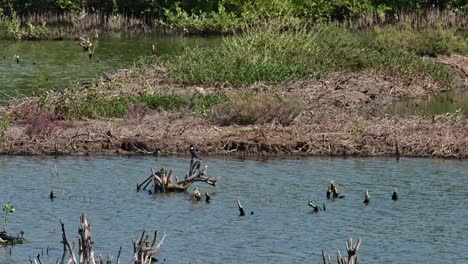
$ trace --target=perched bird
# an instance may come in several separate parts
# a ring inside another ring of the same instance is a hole
[[[53,194],[53,191],[51,191],[49,196],[52,201],[54,198],[58,198]]]
[[[330,183],[330,186],[327,191],[327,198],[329,198],[329,190],[333,195],[333,199],[339,198],[340,199],[344,198],[346,196],[340,195],[339,196],[338,186],[333,179]]]
[[[193,145],[190,145],[189,150],[191,154],[191,158],[193,159],[195,158],[201,160],[202,160],[199,156],[196,149],[195,149]]]
[[[392,200],[396,201],[397,199],[398,201],[398,197],[397,190],[395,189],[392,195]]]
[[[365,194],[365,198],[364,202],[367,206],[370,202],[370,198],[368,190],[366,190]]]
[[[200,201],[201,199],[201,195],[199,187],[197,187],[199,186],[195,187],[194,192],[193,194],[197,201]]]

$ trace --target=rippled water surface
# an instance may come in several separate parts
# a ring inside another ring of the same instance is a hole
[[[350,236],[364,240],[359,253],[361,263],[468,263],[468,202],[468,161],[425,159],[400,159],[399,163],[392,159],[329,159],[325,158],[262,160],[245,160],[214,158],[206,158],[209,175],[221,177],[217,188],[200,184],[202,192],[216,192],[210,204],[193,201],[189,194],[153,195],[135,190],[136,183],[149,175],[151,168],[158,169],[162,167],[172,168],[177,175],[184,176],[188,163],[187,158],[170,157],[16,157],[2,156],[0,160],[0,201],[12,201],[17,210],[10,218],[9,232],[24,230],[27,243],[11,248],[0,248],[0,263],[28,263],[28,256],[34,256],[48,247],[50,255],[58,258],[62,252],[59,218],[65,223],[69,236],[76,232],[81,212],[86,211],[92,224],[96,254],[116,255],[119,247],[123,247],[122,263],[128,263],[132,250],[131,239],[135,239],[142,230],[158,230],[166,233],[167,237],[157,257],[167,263],[321,263],[321,249],[334,255],[337,249],[345,251],[344,241]],[[345,197],[334,202],[325,200],[326,187],[331,179],[335,179]],[[311,198],[318,204],[327,203],[327,211],[313,214],[307,203]],[[248,212],[255,211],[240,218],[235,202],[239,198]],[[363,203],[364,190],[370,190],[371,204],[367,208]],[[396,203],[390,199],[394,188],[398,189],[401,198]],[[48,194],[52,189],[59,197],[51,203]],[[55,164],[59,172],[58,176],[51,173]]]

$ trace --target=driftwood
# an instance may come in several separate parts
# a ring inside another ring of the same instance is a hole
[[[348,255],[348,257],[342,257],[340,252],[338,249],[337,256],[337,263],[340,264],[358,264],[359,262],[358,256],[355,256],[361,244],[361,240],[359,238],[358,240],[354,246],[353,245],[352,238],[348,238],[350,239],[346,242],[346,248]],[[322,255],[323,263],[326,264],[331,264],[331,260],[330,256],[325,254],[323,250],[322,251]]]
[[[183,192],[187,190],[194,182],[204,182],[212,186],[216,186],[217,180],[207,176],[207,166],[200,170],[200,161],[195,161],[192,158],[190,162],[190,167],[188,175],[182,180],[172,174],[172,170],[167,170],[163,168],[159,171],[155,172],[151,168],[151,175],[141,183],[142,184],[137,183],[137,191],[143,190],[147,190],[148,186],[150,192],[164,192],[162,193],[171,192]]]
[[[78,228],[78,236],[74,236],[70,244],[65,231],[64,223],[60,220],[62,232],[63,254],[60,260],[57,257],[55,263],[60,264],[105,264],[110,264],[115,263],[120,264],[120,257],[122,248],[120,247],[116,260],[113,263],[113,257],[109,255],[104,259],[101,255],[96,256],[94,252],[94,244],[91,233],[91,226],[84,212],[80,219],[80,224]],[[164,240],[165,234],[157,244],[157,231],[155,231],[152,242],[149,241],[149,235],[145,235],[145,231],[140,235],[138,240],[133,241],[133,247],[134,253],[130,264],[149,264],[153,262],[154,256],[161,246]],[[53,263],[47,251],[46,250],[48,261],[42,260],[44,253],[38,254],[35,258],[29,257],[29,263],[32,264]],[[78,254],[76,254],[75,246],[76,244],[75,237],[78,237]]]
[[[157,231],[154,232],[154,237],[152,241],[149,240],[149,235],[145,235],[146,231],[143,231],[139,239],[135,241],[132,241],[134,249],[134,254],[130,263],[133,264],[142,264],[151,263],[155,260],[153,256],[154,256],[161,246],[165,238],[165,233],[156,245],[157,239]]]
[[[80,43],[79,41],[79,45],[83,48],[83,52],[87,52],[87,51],[89,52],[93,44],[92,43],[89,39],[90,38],[84,39],[86,38],[79,37]]]

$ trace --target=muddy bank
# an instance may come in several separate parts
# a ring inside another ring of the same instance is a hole
[[[188,145],[195,144],[203,155],[217,154],[228,155],[312,155],[335,156],[394,156],[460,158],[468,158],[468,119],[457,114],[450,114],[428,117],[415,116],[407,117],[387,116],[382,109],[396,101],[423,97],[450,89],[424,77],[407,78],[403,79],[380,72],[355,72],[338,74],[326,80],[291,82],[274,85],[259,84],[247,87],[202,87],[175,85],[168,82],[163,68],[155,67],[144,71],[126,70],[101,78],[100,85],[105,86],[110,82],[116,83],[108,96],[137,94],[143,90],[155,93],[191,93],[195,91],[212,92],[221,89],[227,93],[235,93],[245,89],[259,93],[287,95],[300,99],[304,106],[301,114],[288,127],[275,123],[241,126],[237,125],[221,126],[211,120],[192,113],[151,111],[140,120],[126,118],[75,120],[67,120],[68,125],[58,127],[46,134],[32,136],[28,131],[28,114],[21,111],[25,103],[3,109],[14,117],[6,133],[7,139],[0,143],[0,153],[13,155],[22,154],[82,155],[93,154],[143,154],[154,155],[187,154]],[[453,88],[468,90],[466,75],[468,58],[454,55],[452,58],[442,58],[447,65],[455,61],[454,68],[458,73]],[[141,83],[141,74],[147,81]]]
[[[11,130],[17,137],[0,144],[1,154],[50,154],[54,155],[117,154],[127,154],[134,153],[160,155],[173,154],[187,154],[187,149],[190,144],[196,144],[202,154],[247,155],[313,155],[336,156],[397,156],[397,148],[400,156],[423,157],[468,158],[468,123],[466,119],[459,119],[450,115],[427,118],[417,117],[373,117],[369,118],[357,117],[353,119],[346,115],[312,119],[305,123],[296,124],[286,127],[272,125],[264,126],[240,126],[218,127],[204,120],[176,120],[163,116],[147,116],[141,122],[133,123],[126,120],[97,120],[76,122],[74,128],[58,131],[49,136],[35,137],[22,136],[25,128],[17,125]]]

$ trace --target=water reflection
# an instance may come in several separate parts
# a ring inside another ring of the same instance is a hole
[[[468,91],[460,91],[456,92],[450,92],[432,96],[427,99],[423,100],[414,100],[399,102],[392,106],[388,107],[386,112],[390,114],[409,115],[432,115],[450,113],[461,113],[466,116],[468,116]]]

